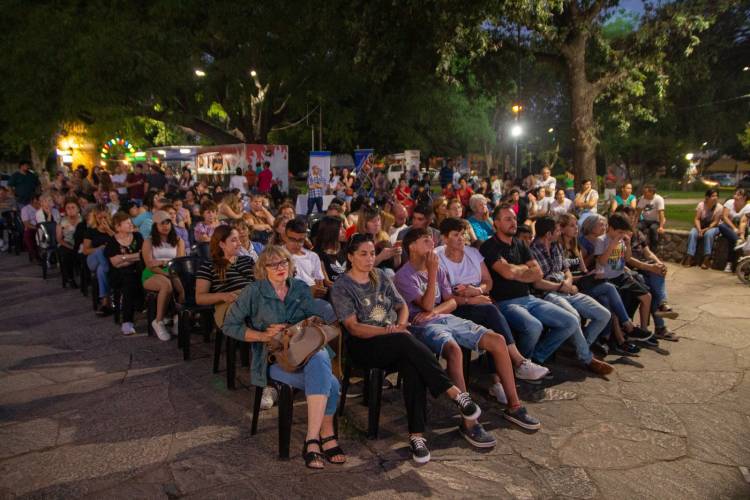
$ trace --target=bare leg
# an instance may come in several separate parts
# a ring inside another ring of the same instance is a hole
[[[452,341],[445,344],[442,352],[442,356],[447,362],[447,374],[454,382],[461,392],[466,392],[466,385],[463,372],[463,357],[461,349],[455,342]],[[476,422],[464,419],[464,426],[467,428],[471,428]]]
[[[324,415],[320,431],[320,437],[327,437],[335,435],[334,426],[334,415]],[[344,463],[346,460],[346,456],[342,454],[340,455],[336,455],[330,459],[335,463]],[[323,444],[323,450],[331,449],[338,446],[338,442],[334,440]]]
[[[650,317],[651,302],[652,300],[651,295],[652,294],[648,293],[639,297],[640,305],[639,309],[640,313],[640,318],[641,328],[646,329],[648,328]]]
[[[307,428],[306,441],[311,440],[319,440],[321,429],[324,417],[325,407],[328,399],[326,395],[306,395],[307,405]],[[325,464],[320,460],[316,460],[311,465],[315,468],[323,468]],[[308,451],[321,452],[320,448],[316,443],[309,446]]]
[[[509,406],[511,410],[515,409],[521,406],[516,389],[512,363],[509,354],[508,348],[503,337],[493,332],[488,332],[480,339],[479,348],[485,350],[491,354],[495,363],[496,373],[508,399]]]

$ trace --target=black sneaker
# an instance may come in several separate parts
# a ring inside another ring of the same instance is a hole
[[[506,409],[503,413],[504,418],[509,421],[525,429],[532,430],[536,430],[540,428],[541,424],[539,420],[529,415],[528,414],[526,408],[521,406],[515,410]]]
[[[652,337],[644,340],[638,340],[636,341],[645,347],[655,348],[659,347],[659,343],[657,339]]]
[[[596,342],[590,346],[591,352],[596,356],[600,358],[604,358],[610,353],[607,345]]]
[[[641,350],[640,347],[628,342],[625,342],[621,344],[613,344],[610,348],[610,352],[615,355],[624,356],[630,356],[638,354]]]
[[[653,335],[653,333],[640,327],[633,327],[632,331],[626,332],[626,336],[632,339],[637,340],[645,340],[650,339]]]
[[[479,406],[472,400],[470,395],[466,392],[459,394],[454,401],[459,408],[462,415],[465,419],[474,420],[478,418],[481,414],[481,410]]]
[[[410,439],[410,447],[412,455],[412,459],[419,464],[423,464],[429,462],[431,457],[430,452],[426,444],[426,439],[422,437],[416,437],[412,436]]]
[[[470,429],[466,429],[463,425],[459,427],[459,434],[473,446],[480,448],[490,448],[496,446],[496,439],[484,429],[481,424],[478,423]]]

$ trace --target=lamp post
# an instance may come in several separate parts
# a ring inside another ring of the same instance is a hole
[[[519,137],[523,134],[523,128],[519,123],[515,123],[511,128],[510,133],[514,140],[514,162],[516,173],[517,178],[520,172],[518,161],[518,141]]]

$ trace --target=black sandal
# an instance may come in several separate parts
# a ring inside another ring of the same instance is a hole
[[[304,442],[302,453],[302,456],[305,462],[306,467],[313,469],[319,470],[324,468],[323,459],[326,458],[322,453],[313,451],[308,451],[308,444],[317,444],[322,450],[322,446],[320,440],[316,439],[312,439]],[[319,467],[315,467],[311,465],[318,460],[322,465]]]
[[[341,465],[346,462],[346,455],[339,445],[329,449],[323,449],[322,445],[328,442],[334,441],[334,440],[338,441],[338,436],[335,434],[325,438],[321,438],[320,441],[321,449],[327,461],[332,464]],[[337,456],[343,456],[344,460],[339,462],[332,460]]]

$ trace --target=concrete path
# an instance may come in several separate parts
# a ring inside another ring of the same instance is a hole
[[[291,462],[277,461],[275,409],[264,413],[257,437],[249,434],[252,393],[242,383],[236,391],[225,390],[224,373],[211,374],[211,345],[194,338],[194,360],[183,363],[174,342],[163,343],[143,335],[123,339],[110,318],[96,318],[79,292],[62,289],[56,275],[44,283],[38,270],[19,257],[1,256],[0,268],[0,497],[179,498],[404,497],[409,498],[436,497],[689,499],[750,498],[750,379],[750,287],[739,285],[733,277],[718,272],[670,267],[670,297],[681,317],[670,324],[683,338],[676,344],[663,342],[663,352],[646,351],[631,364],[617,363],[617,372],[608,380],[593,378],[561,359],[551,366],[556,377],[543,385],[520,385],[530,412],[543,420],[543,430],[529,434],[509,426],[499,416],[499,408],[485,397],[486,379],[478,379],[473,390],[484,410],[481,421],[499,439],[496,449],[477,453],[455,433],[456,417],[449,404],[433,401],[430,405],[432,462],[419,468],[412,464],[405,448],[405,422],[398,390],[385,390],[380,440],[364,440],[365,410],[355,398],[348,401],[347,417],[341,422],[342,444],[349,453],[349,464],[315,473],[305,469],[299,455],[304,428],[305,402],[296,400]],[[240,380],[247,382],[247,370],[240,370]]]

